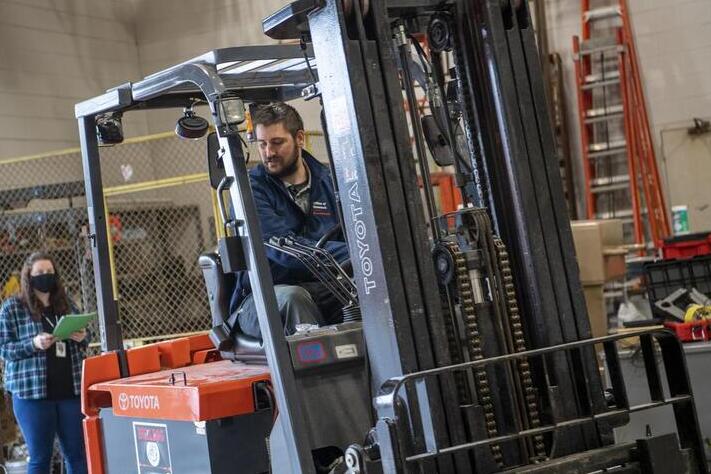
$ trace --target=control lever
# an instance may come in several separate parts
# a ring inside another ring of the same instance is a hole
[[[285,237],[279,238],[273,237],[264,245],[297,259],[337,298],[342,305],[347,306],[357,304],[357,293],[351,280],[329,252],[302,244],[291,238]]]
[[[310,256],[305,256],[283,246],[279,241],[279,239],[273,238],[269,242],[265,242],[265,246],[271,248],[296,259],[306,267],[325,287],[338,299],[341,304],[347,304],[347,300],[339,290],[338,288],[333,286],[333,281],[323,276],[321,268],[321,264]]]
[[[305,253],[313,252],[314,255],[321,258],[322,263],[324,263],[327,269],[334,270],[338,273],[334,277],[339,284],[348,292],[353,300],[357,300],[357,290],[350,277],[329,252],[319,247],[311,247],[295,240],[287,237],[284,242],[291,247]]]

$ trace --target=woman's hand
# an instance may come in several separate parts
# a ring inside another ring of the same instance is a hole
[[[33,338],[33,346],[39,350],[47,350],[55,341],[54,336],[46,332],[42,332],[38,334]]]
[[[70,338],[76,342],[81,342],[85,339],[86,335],[86,329],[82,329],[71,334]]]

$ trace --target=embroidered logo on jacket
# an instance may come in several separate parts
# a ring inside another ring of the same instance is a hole
[[[317,216],[331,216],[331,213],[326,202],[314,201],[312,205],[312,215]]]

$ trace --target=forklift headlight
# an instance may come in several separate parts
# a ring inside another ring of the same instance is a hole
[[[246,115],[244,103],[242,99],[238,97],[232,97],[228,96],[226,97],[222,97],[218,103],[218,107],[220,122],[223,125],[231,127],[237,126],[245,121]]]

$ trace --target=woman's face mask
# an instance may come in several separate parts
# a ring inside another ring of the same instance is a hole
[[[35,275],[30,277],[30,283],[32,288],[40,292],[49,293],[55,289],[56,285],[56,277],[54,273],[45,273],[43,274]]]
[[[44,293],[51,293],[56,287],[57,281],[53,264],[50,260],[41,259],[34,262],[32,265],[30,273],[30,286],[35,290]]]

